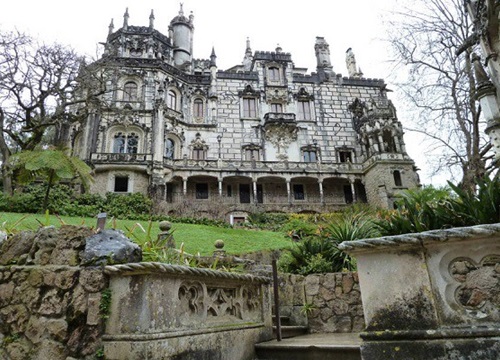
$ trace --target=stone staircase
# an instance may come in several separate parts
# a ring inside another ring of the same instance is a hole
[[[292,324],[289,316],[280,316],[281,329],[282,339],[294,337],[307,334],[308,330],[307,326],[296,325]],[[276,320],[275,314],[273,315],[273,336],[275,339],[277,335]]]

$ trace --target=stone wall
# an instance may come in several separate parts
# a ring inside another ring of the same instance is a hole
[[[280,277],[280,315],[289,316],[292,322],[298,325],[308,325],[310,333],[329,332],[341,333],[348,332],[358,332],[363,330],[365,326],[364,322],[363,309],[357,273],[339,273],[313,274],[306,276],[285,274]]]
[[[101,338],[104,328],[100,308],[102,290],[107,287],[107,281],[100,267],[81,267],[79,255],[85,246],[85,239],[93,232],[87,228],[64,226],[60,230],[50,227],[41,229],[35,233],[20,233],[3,242],[0,253],[0,360],[48,360],[95,359],[101,348]]]

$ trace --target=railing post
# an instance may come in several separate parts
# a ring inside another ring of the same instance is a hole
[[[277,341],[282,341],[281,326],[280,312],[279,299],[278,275],[277,273],[277,260],[275,255],[273,255],[272,263],[273,279],[274,301],[275,308],[276,328],[276,333]]]

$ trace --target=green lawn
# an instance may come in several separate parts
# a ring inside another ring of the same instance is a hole
[[[184,250],[192,254],[211,255],[214,249],[214,240],[223,239],[225,243],[225,250],[230,254],[239,254],[263,250],[284,248],[291,246],[292,242],[282,233],[267,231],[261,231],[241,229],[223,228],[208,226],[177,223],[172,223],[172,229],[177,248],[184,243]],[[61,217],[51,216],[47,217],[42,214],[24,214],[0,212],[0,228],[8,231],[37,230],[40,226],[51,225],[60,226],[61,224],[82,225],[96,227],[96,219],[91,218]],[[115,220],[110,219],[106,224],[106,228],[116,228],[122,230],[133,240],[137,238],[146,238],[149,225],[147,221]],[[150,233],[152,238],[156,238],[159,232],[158,222],[153,222]]]

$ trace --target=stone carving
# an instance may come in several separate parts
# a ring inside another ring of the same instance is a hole
[[[235,316],[241,319],[241,314],[240,305],[236,298],[236,290],[234,289],[212,288],[207,289],[208,294],[207,315],[210,316],[223,316],[228,315]]]
[[[265,95],[266,97],[266,101],[269,102],[275,102],[286,103],[288,102],[289,92],[288,94],[288,89],[284,88],[278,88],[268,87],[267,86]]]
[[[459,258],[452,261],[449,270],[452,278],[460,284],[455,292],[455,300],[461,307],[465,308],[468,315],[475,318],[484,318],[495,312],[499,312],[500,306],[500,255],[496,256],[486,256],[478,265],[474,260],[467,258]]]
[[[179,289],[178,295],[180,302],[181,308],[181,312],[195,315],[199,315],[203,313],[204,309],[203,302],[204,304],[204,290],[202,284],[198,282],[194,283],[187,283],[182,284]]]
[[[297,140],[297,127],[293,124],[281,123],[277,122],[266,126],[265,131],[265,139],[276,147],[278,151],[278,157],[282,160],[286,160],[289,158],[287,153],[289,145],[293,142]]]

